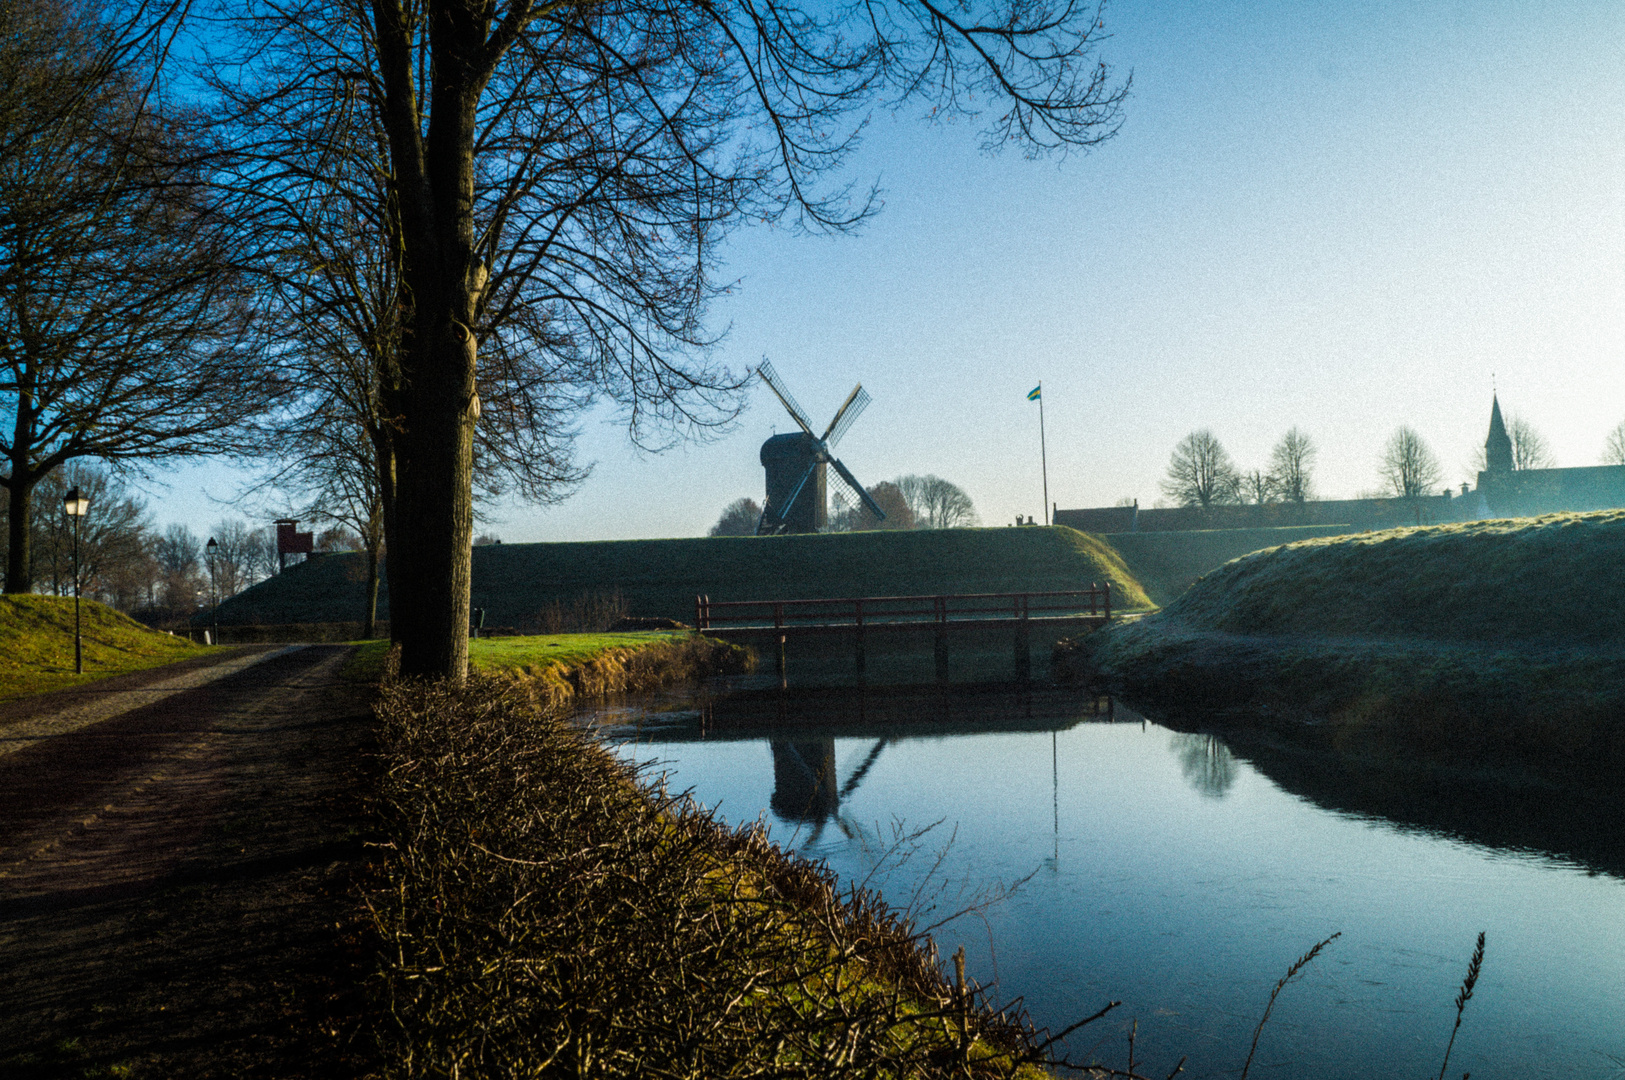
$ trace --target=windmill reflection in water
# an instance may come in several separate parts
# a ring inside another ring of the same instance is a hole
[[[838,785],[834,738],[796,740],[775,739],[770,742],[774,767],[774,787],[770,800],[771,811],[783,821],[813,826],[807,844],[816,844],[830,820],[850,840],[864,836],[862,829],[841,811],[842,803],[853,795],[886,746],[893,741],[889,738],[879,739],[844,784]]]

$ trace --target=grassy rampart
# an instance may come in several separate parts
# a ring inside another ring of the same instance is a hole
[[[74,674],[74,602],[72,598],[31,595],[0,595],[0,701],[84,684],[103,678],[150,668],[204,654],[206,648],[160,631],[155,631],[95,601],[82,600],[80,617],[85,674]]]
[[[1063,527],[933,530],[784,536],[490,545],[473,549],[472,604],[486,611],[487,625],[535,628],[549,605],[570,605],[585,596],[619,595],[630,615],[693,621],[695,594],[707,594],[715,601],[732,600],[1075,589],[1110,580],[1119,609],[1148,608],[1151,603],[1115,550],[1100,540]],[[358,553],[318,556],[223,603],[221,624],[343,622],[357,619],[364,599],[364,560]],[[387,589],[378,616],[388,618]]]
[[[386,1078],[559,1076],[1038,1077],[1042,1051],[1031,1028],[986,1006],[975,987],[946,979],[928,940],[866,890],[841,892],[829,871],[773,847],[760,827],[730,830],[684,799],[641,785],[625,765],[509,682],[477,674],[461,689],[418,683],[386,685],[378,707],[385,778],[378,803],[383,832],[368,903],[379,947],[377,1027]]]
[[[1164,605],[1171,603],[1196,581],[1229,561],[1259,550],[1313,538],[1348,535],[1351,529],[1344,525],[1328,525],[1147,532],[1111,534],[1100,538],[1119,554],[1128,569],[1154,603]]]
[[[1331,721],[1336,730],[1360,727],[1449,752],[1496,748],[1598,761],[1625,758],[1625,577],[1617,570],[1625,556],[1625,510],[1404,529],[1306,541],[1249,555],[1212,572],[1161,612],[1080,640],[1070,658],[1073,668],[1135,698],[1191,712],[1227,709]]]

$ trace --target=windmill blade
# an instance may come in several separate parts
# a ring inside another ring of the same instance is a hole
[[[839,793],[840,800],[843,802],[854,794],[863,779],[874,765],[880,754],[892,740],[888,737],[878,740],[865,759],[851,775]]]
[[[837,427],[841,424],[843,417],[861,395],[865,398],[864,405],[867,405],[867,397],[859,383],[853,390],[838,409],[820,440],[830,445],[832,440],[838,440],[839,436],[835,434]],[[862,405],[857,407],[861,411]],[[842,427],[842,433],[846,430]]]
[[[785,503],[778,511],[778,518],[781,523],[787,519],[798,498],[806,487],[808,480],[814,475],[819,463],[815,460],[809,466]]]
[[[837,444],[872,400],[870,396],[860,385],[854,392],[850,410],[843,406],[844,417],[837,415],[837,424],[832,424],[833,431],[826,440],[826,445],[831,446]]]
[[[855,492],[853,488],[837,474],[827,478],[831,501],[840,508],[842,513],[854,513],[862,507],[862,500]]]
[[[861,500],[864,506],[879,520],[885,520],[886,514],[844,465],[837,459],[831,458],[830,463],[844,481],[848,484]]]
[[[805,413],[795,400],[770,362],[764,359],[757,369],[758,374],[783,405],[797,423],[809,436],[813,435],[812,427]]]

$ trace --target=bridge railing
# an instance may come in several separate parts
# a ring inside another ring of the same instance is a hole
[[[1111,591],[1109,582],[1085,589],[1036,592],[961,594],[712,602],[706,594],[696,595],[696,626],[699,630],[737,628],[748,629],[848,626],[859,629],[875,624],[918,624],[1001,620],[1011,620],[1086,615],[1111,619]]]

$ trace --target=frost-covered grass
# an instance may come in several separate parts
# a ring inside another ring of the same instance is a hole
[[[1136,622],[1116,625],[1076,642],[1061,666],[1144,701],[1187,712],[1216,709],[1326,721],[1345,728],[1381,729],[1419,743],[1456,748],[1469,744],[1616,761],[1625,755],[1625,580],[1625,510],[1403,529],[1299,542],[1242,557],[1207,575],[1167,608]]]

